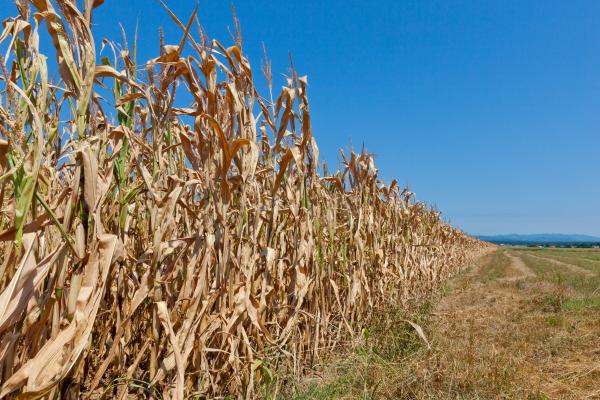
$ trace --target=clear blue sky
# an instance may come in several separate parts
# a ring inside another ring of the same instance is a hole
[[[418,198],[438,207],[450,222],[473,234],[550,232],[600,234],[600,1],[557,0],[533,1],[459,1],[393,0],[373,2],[355,1],[273,1],[257,0],[234,2],[242,27],[244,49],[255,69],[259,71],[262,41],[266,44],[275,74],[288,71],[288,50],[292,51],[298,72],[308,75],[314,130],[323,157],[332,164],[340,147],[348,148],[350,141],[358,148],[363,144],[375,155],[384,179],[395,177],[412,188]],[[96,36],[120,39],[119,20],[131,37],[138,17],[141,57],[156,56],[158,27],[164,26],[168,43],[178,43],[181,34],[156,0],[106,0],[94,15]],[[200,19],[209,36],[231,44],[227,28],[231,24],[230,1],[204,0],[200,2]],[[184,21],[195,5],[195,1],[171,0],[166,2]]]

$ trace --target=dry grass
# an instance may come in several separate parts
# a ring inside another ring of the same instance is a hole
[[[298,400],[341,399],[428,399],[445,400],[465,399],[566,400],[595,399],[600,397],[597,383],[600,376],[598,357],[600,343],[598,318],[600,275],[591,276],[551,263],[543,263],[536,257],[527,256],[527,251],[496,251],[480,261],[476,267],[452,280],[432,303],[407,311],[399,309],[389,311],[373,321],[369,337],[355,352],[349,352],[323,366],[320,371],[292,390],[288,397]],[[422,325],[431,344],[430,351],[411,330],[400,324],[407,312]],[[515,279],[515,270],[508,255],[524,258],[527,267],[536,273]]]
[[[226,396],[252,397],[271,380],[271,367],[285,362],[296,377],[344,341],[356,337],[373,309],[410,301],[425,294],[464,265],[483,244],[444,224],[438,213],[413,200],[410,191],[380,182],[371,155],[350,153],[335,173],[319,172],[318,150],[311,128],[306,79],[293,70],[274,102],[261,97],[254,87],[252,69],[243,54],[240,34],[230,48],[206,38],[193,14],[185,23],[172,16],[183,37],[176,45],[161,44],[161,54],[145,63],[137,63],[134,49],[103,42],[111,57],[99,57],[90,28],[93,8],[103,2],[86,0],[83,12],[70,0],[34,0],[17,2],[18,15],[6,21],[0,41],[3,51],[0,91],[0,347],[1,397],[23,394],[27,398],[134,397],[182,398]],[[39,50],[39,35],[49,35],[55,48],[57,72]],[[264,67],[271,87],[269,64]],[[180,97],[194,99],[183,104]]]

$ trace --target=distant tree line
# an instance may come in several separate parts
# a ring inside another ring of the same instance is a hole
[[[600,247],[600,242],[538,242],[516,241],[491,241],[494,243],[500,245],[516,246],[533,247],[542,247],[547,248],[551,247],[562,248],[591,248]]]

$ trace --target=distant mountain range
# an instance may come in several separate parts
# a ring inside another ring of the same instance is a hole
[[[579,243],[600,242],[600,237],[580,234],[564,234],[551,233],[547,234],[517,234],[495,235],[481,235],[477,237],[483,240],[495,243]]]

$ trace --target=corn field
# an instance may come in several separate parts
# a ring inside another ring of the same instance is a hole
[[[0,40],[0,342],[0,398],[175,398],[256,397],[263,382],[273,378],[269,363],[284,359],[298,377],[329,352],[358,335],[372,311],[423,296],[471,260],[484,244],[447,225],[432,209],[417,201],[407,189],[380,181],[372,156],[367,152],[340,154],[341,163],[334,173],[318,161],[318,148],[311,128],[307,78],[298,76],[293,66],[278,95],[273,97],[272,71],[266,58],[262,67],[269,90],[263,97],[257,91],[250,63],[243,53],[239,29],[228,48],[206,37],[195,14],[182,21],[168,11],[182,38],[172,45],[161,42],[156,58],[138,63],[134,44],[94,41],[91,30],[92,10],[103,1],[86,0],[80,9],[73,0],[18,0],[12,19],[6,15]],[[39,51],[41,35],[47,35],[54,48],[46,56]]]

